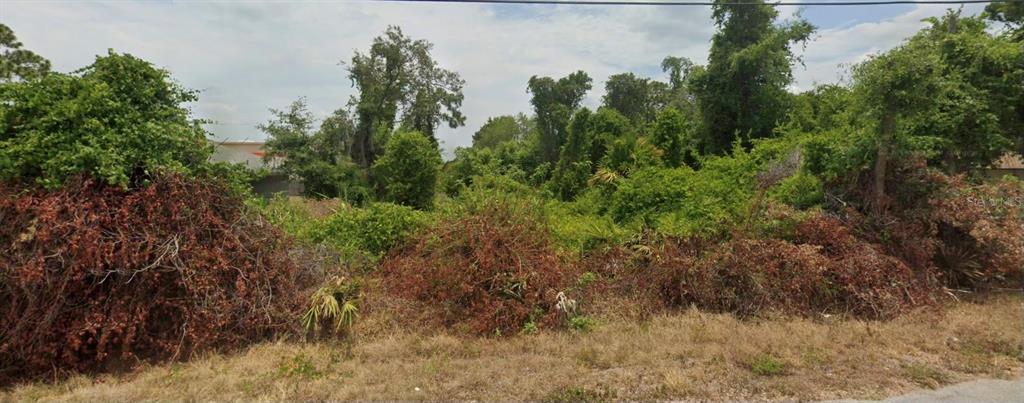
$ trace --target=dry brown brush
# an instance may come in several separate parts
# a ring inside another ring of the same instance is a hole
[[[575,278],[551,245],[545,228],[531,215],[521,215],[507,206],[495,205],[463,217],[444,220],[411,242],[392,251],[381,264],[379,275],[389,295],[410,302],[423,318],[433,319],[434,324],[458,328],[477,335],[516,334],[530,321],[539,327],[552,327],[558,325],[564,312],[557,310],[558,292],[564,292]]]
[[[296,326],[299,308],[295,282],[296,269],[287,256],[287,244],[277,230],[257,215],[246,212],[241,200],[212,179],[159,176],[148,186],[128,191],[84,178],[74,179],[63,188],[49,191],[0,184],[0,321],[0,383],[10,382],[14,377],[36,377],[55,372],[111,370],[130,366],[141,360],[185,358],[200,350],[238,347],[255,340],[265,339]]]

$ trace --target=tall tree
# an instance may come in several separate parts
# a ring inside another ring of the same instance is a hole
[[[611,75],[606,82],[605,87],[606,92],[603,98],[604,106],[614,109],[635,123],[645,122],[652,120],[657,112],[665,105],[669,87],[662,83],[646,78],[639,77],[631,73]]]
[[[531,102],[536,113],[537,127],[539,134],[539,150],[541,161],[553,164],[557,161],[560,150],[565,141],[568,122],[575,111],[579,106],[584,96],[591,88],[592,79],[583,71],[578,71],[557,80],[548,77],[531,77],[528,83],[528,90],[532,95]]]
[[[492,148],[502,143],[512,141],[524,141],[529,134],[535,129],[535,124],[532,119],[521,113],[514,116],[508,115],[488,118],[487,122],[473,135],[472,139],[474,148]]]
[[[23,44],[19,42],[13,31],[7,25],[0,23],[0,83],[12,81],[16,79],[28,79],[42,76],[49,72],[50,62],[41,56],[29,50],[22,48]]]
[[[791,64],[796,60],[790,46],[807,41],[815,28],[802,18],[784,25],[774,25],[777,12],[774,7],[758,0],[748,4],[737,4],[724,0],[716,0],[713,10],[713,18],[718,31],[714,34],[707,69],[695,73],[693,85],[702,116],[702,139],[704,151],[711,153],[727,153],[736,137],[762,138],[770,136],[776,124],[785,116],[788,97],[786,86],[792,82]]]
[[[1009,29],[1009,33],[1016,41],[1024,41],[1024,2],[1020,1],[1006,1],[1004,2],[995,2],[986,6],[985,10],[985,14],[989,19],[1007,24]]]
[[[359,94],[350,99],[358,121],[352,145],[352,158],[365,168],[371,166],[381,147],[399,122],[405,128],[419,131],[425,135],[436,145],[436,127],[443,122],[454,128],[464,124],[465,118],[460,110],[463,99],[462,89],[464,82],[457,73],[440,68],[430,55],[432,44],[424,40],[414,40],[404,35],[399,27],[389,26],[383,35],[376,38],[367,53],[356,52],[348,67],[349,77]]]

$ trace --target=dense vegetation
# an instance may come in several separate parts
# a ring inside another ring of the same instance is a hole
[[[23,55],[3,62],[18,79],[0,85],[0,219],[15,221],[0,232],[0,295],[19,302],[3,310],[5,325],[38,306],[37,295],[65,302],[60,316],[46,316],[48,326],[71,321],[94,337],[68,336],[79,342],[70,354],[43,342],[29,347],[46,352],[28,366],[17,355],[26,324],[0,329],[0,375],[21,368],[107,369],[106,348],[119,347],[123,356],[180,357],[166,340],[189,336],[189,353],[273,335],[348,334],[359,315],[379,314],[407,326],[443,327],[470,334],[503,336],[562,328],[587,332],[597,316],[627,305],[641,316],[691,306],[745,316],[838,314],[881,320],[942,299],[942,287],[979,291],[1024,277],[1024,184],[1012,178],[989,179],[981,172],[1003,153],[1024,150],[1024,63],[1019,10],[995,5],[982,16],[966,17],[951,11],[896,47],[852,67],[850,82],[791,94],[794,47],[809,41],[815,28],[802,19],[780,24],[770,4],[742,5],[714,5],[715,33],[707,66],[669,55],[662,62],[666,82],[622,72],[607,79],[602,105],[594,111],[580,104],[594,83],[585,71],[527,80],[533,113],[492,117],[450,161],[442,162],[435,134],[439,125],[462,126],[462,79],[433,60],[429,41],[411,39],[393,26],[345,66],[357,93],[346,106],[318,122],[301,98],[258,127],[268,135],[266,158],[284,159],[280,170],[303,181],[309,199],[255,198],[245,192],[238,169],[208,163],[207,134],[181,105],[196,95],[171,83],[168,73],[134,57],[111,52],[77,73],[47,73],[42,62]],[[202,333],[163,323],[136,344],[136,321],[144,322],[162,306],[124,305],[132,312],[86,304],[52,289],[53,279],[74,281],[80,294],[118,299],[170,284],[179,295],[202,294],[231,314],[208,319],[194,303],[173,306],[206,322]],[[101,243],[102,257],[72,243],[47,256],[54,234],[68,234]],[[145,270],[164,261],[169,241],[184,234],[190,242],[173,248],[177,265],[167,272]],[[239,232],[264,230],[264,218],[285,233],[281,239],[245,236]],[[299,294],[309,302],[304,316],[288,299],[268,301],[262,289],[279,296]],[[75,314],[107,318],[118,326],[75,322]],[[138,202],[156,189],[165,189],[161,203]],[[146,216],[168,217],[150,226],[129,227]],[[307,326],[306,332],[280,324],[287,317]],[[71,202],[99,207],[77,216]],[[211,335],[229,328],[240,333],[222,340]],[[96,222],[99,234],[82,227]]]

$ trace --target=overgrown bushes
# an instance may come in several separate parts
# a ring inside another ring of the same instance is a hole
[[[417,237],[415,241],[395,250],[386,257],[379,268],[383,284],[389,294],[410,301],[428,321],[448,326],[462,327],[471,333],[481,335],[516,334],[528,323],[544,327],[558,325],[557,297],[575,278],[551,247],[545,229],[531,216],[523,216],[515,210],[499,204],[466,216],[443,221]]]
[[[75,179],[59,190],[44,190],[0,184],[0,297],[0,382],[55,371],[95,371],[134,365],[139,360],[185,358],[201,350],[239,347],[295,328],[300,310],[296,269],[287,256],[287,243],[273,226],[244,208],[242,202],[211,178],[188,179],[176,176],[156,176],[150,186],[128,191],[87,178]]]

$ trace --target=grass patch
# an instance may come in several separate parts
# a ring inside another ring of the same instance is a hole
[[[595,390],[577,386],[571,387],[565,387],[556,389],[549,393],[542,401],[547,402],[602,402],[611,401],[616,398],[616,394],[605,386]]]
[[[905,376],[916,383],[922,386],[934,389],[940,386],[951,382],[951,377],[945,372],[928,364],[917,362],[904,363],[902,367],[904,371]]]
[[[782,375],[786,368],[785,363],[780,359],[770,354],[760,354],[751,361],[750,366],[751,371],[756,374],[762,376],[775,376]]]

